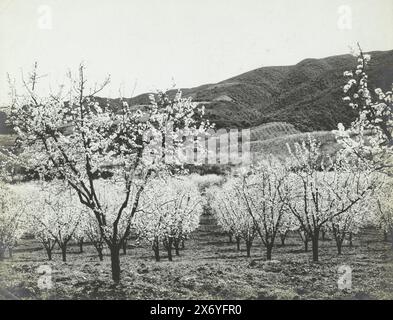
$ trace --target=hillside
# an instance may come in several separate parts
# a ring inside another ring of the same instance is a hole
[[[184,96],[193,98],[193,100],[204,104],[210,120],[216,123],[217,127],[238,128],[248,127],[270,122],[286,122],[291,124],[299,131],[333,130],[340,121],[347,125],[355,118],[355,112],[347,107],[342,101],[342,88],[345,83],[343,72],[356,67],[356,59],[351,55],[347,54],[319,59],[306,59],[293,66],[263,67],[214,84],[208,84],[193,88],[182,89]],[[369,76],[371,86],[387,89],[393,82],[393,50],[381,52],[371,52],[372,59],[370,63]],[[148,94],[144,94],[128,100],[131,105],[148,104]],[[111,104],[118,105],[120,101],[110,100]]]
[[[349,108],[342,100],[342,88],[345,83],[343,72],[356,67],[356,59],[348,54],[318,59],[306,59],[292,66],[281,66],[263,67],[228,79],[215,84],[207,84],[192,88],[185,88],[181,89],[185,97],[192,97],[194,101],[205,105],[208,117],[219,128],[242,128],[255,126],[271,122],[285,122],[293,125],[295,129],[302,132],[331,130],[336,128],[339,122],[346,124],[350,123],[355,117],[355,112]],[[371,86],[386,89],[393,83],[393,50],[388,51],[370,52],[372,59],[370,63],[369,76]],[[137,106],[149,103],[148,93],[127,99],[130,105]],[[120,99],[114,99],[98,98],[102,104],[108,104],[115,109],[120,107]],[[5,114],[0,111],[0,133],[9,133],[9,129],[5,125]],[[169,93],[174,95],[175,90]]]
[[[223,150],[224,154],[222,155],[223,159],[232,159],[228,162],[234,165],[237,163],[230,155],[231,150],[239,150],[239,157],[242,149],[250,151],[250,158],[252,162],[258,161],[270,155],[273,155],[281,159],[286,159],[289,155],[288,147],[293,148],[295,143],[301,143],[309,139],[309,135],[313,138],[317,139],[321,144],[321,149],[323,153],[333,156],[340,147],[333,132],[327,131],[301,132],[295,129],[293,125],[282,122],[273,122],[250,128],[250,141],[244,145],[234,142],[230,139],[229,134],[217,134],[216,139],[217,152],[221,151],[221,142],[229,141],[229,148],[226,144]],[[219,163],[220,153],[217,153],[217,163]]]

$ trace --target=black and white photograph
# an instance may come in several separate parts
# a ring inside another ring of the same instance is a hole
[[[272,300],[393,300],[393,0],[89,0],[0,0],[0,300],[147,300],[146,319],[165,317],[182,318],[191,315],[241,317],[248,311],[241,301]],[[194,307],[183,307],[181,301],[186,301]]]

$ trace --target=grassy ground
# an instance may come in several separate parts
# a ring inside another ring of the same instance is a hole
[[[315,263],[310,262],[310,253],[304,253],[299,239],[294,234],[289,238],[285,246],[276,245],[273,254],[273,261],[265,261],[260,243],[252,249],[252,258],[247,258],[244,250],[237,252],[235,244],[230,244],[225,236],[219,233],[199,232],[186,243],[186,249],[182,251],[180,257],[175,257],[173,262],[168,262],[163,254],[162,262],[155,262],[148,246],[136,246],[131,244],[127,253],[121,257],[122,271],[122,281],[118,286],[113,285],[110,276],[110,261],[107,255],[104,262],[99,262],[92,247],[85,245],[85,253],[79,254],[76,246],[69,248],[68,263],[61,262],[60,252],[56,252],[53,262],[48,262],[43,252],[33,240],[25,241],[19,247],[13,258],[0,262],[0,298],[9,298],[10,294],[23,299],[208,299],[393,299],[393,251],[390,244],[381,240],[381,235],[374,230],[366,229],[355,241],[353,248],[345,247],[342,256],[337,256],[333,241],[322,241],[321,246],[321,262]],[[338,289],[338,267],[344,264],[352,267],[352,290],[342,291]],[[42,265],[49,265],[52,269],[53,288],[49,290],[40,290],[37,283],[40,276],[36,269]]]

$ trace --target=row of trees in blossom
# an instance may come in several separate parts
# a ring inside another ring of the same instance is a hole
[[[183,179],[165,178],[167,172],[175,172],[181,169],[184,143],[196,135],[205,133],[211,126],[204,116],[204,109],[178,93],[173,99],[162,93],[152,97],[150,105],[137,110],[123,101],[118,108],[100,105],[94,97],[109,83],[108,79],[101,85],[88,86],[83,66],[81,65],[76,76],[69,73],[67,84],[43,98],[36,93],[39,76],[36,69],[22,83],[25,94],[20,94],[11,82],[12,104],[9,111],[9,118],[18,137],[13,152],[8,153],[8,167],[20,166],[40,177],[47,184],[43,191],[33,193],[21,200],[12,197],[12,188],[5,187],[0,195],[2,204],[0,238],[0,257],[17,242],[21,233],[20,222],[24,211],[37,238],[41,240],[50,258],[54,245],[59,245],[66,260],[67,243],[73,239],[82,244],[86,238],[94,244],[100,258],[105,245],[110,251],[113,282],[120,282],[120,250],[126,246],[132,231],[136,230],[139,237],[151,245],[158,261],[160,243],[171,258],[173,246],[176,252],[195,227],[202,207],[199,192]],[[289,164],[269,159],[255,167],[247,174],[231,178],[221,187],[207,190],[221,225],[236,238],[245,240],[249,252],[255,237],[259,237],[266,248],[267,258],[271,257],[276,236],[285,239],[288,230],[298,229],[306,244],[311,241],[314,260],[318,260],[318,241],[320,232],[331,229],[339,248],[347,232],[354,232],[368,216],[358,216],[369,211],[365,199],[376,199],[375,221],[387,232],[392,230],[390,181],[392,158],[392,92],[376,89],[374,95],[367,84],[367,64],[370,57],[360,52],[358,58],[359,64],[354,72],[345,72],[350,79],[344,89],[351,106],[359,111],[359,118],[347,129],[341,124],[336,133],[342,148],[335,159],[328,159],[321,154],[319,144],[311,139],[295,146],[291,153]],[[14,202],[35,209],[14,211]]]
[[[237,176],[229,177],[222,187],[214,187],[210,190],[212,206],[217,217],[218,222],[224,230],[236,238],[239,246],[240,238],[245,241],[248,257],[254,237],[258,236],[265,247],[267,259],[271,259],[274,244],[279,237],[283,243],[289,231],[298,231],[308,250],[308,240],[312,245],[313,260],[318,262],[318,251],[319,239],[322,231],[329,231],[333,236],[336,242],[338,253],[341,254],[342,245],[345,238],[358,232],[360,227],[367,223],[372,223],[373,210],[377,209],[373,200],[380,190],[381,176],[373,172],[367,167],[341,160],[333,160],[322,156],[319,143],[310,137],[308,141],[301,144],[296,144],[287,163],[271,158],[246,172]]]
[[[289,165],[272,158],[259,164],[241,175],[228,177],[224,184],[208,188],[206,192],[208,202],[215,212],[219,224],[240,244],[240,238],[245,241],[248,257],[255,237],[259,237],[266,250],[266,259],[271,259],[274,245],[279,237],[283,242],[288,231],[297,231],[305,242],[311,240],[314,260],[318,260],[318,247],[319,235],[322,230],[329,231],[334,237],[339,255],[345,238],[357,233],[364,224],[373,223],[387,235],[393,227],[393,211],[391,205],[391,188],[382,175],[351,163],[339,161],[329,165],[322,160],[318,143],[311,138],[307,144],[296,145]],[[1,187],[1,228],[0,232],[1,258],[7,249],[11,250],[23,232],[32,233],[41,243],[50,261],[55,245],[61,249],[62,259],[66,262],[67,248],[70,242],[79,243],[82,251],[83,240],[95,246],[99,260],[103,260],[103,250],[106,245],[102,234],[94,216],[78,200],[75,194],[62,181],[31,183]],[[158,262],[160,258],[160,247],[164,248],[170,261],[173,248],[177,256],[184,242],[199,225],[199,218],[206,201],[201,195],[196,183],[181,176],[153,178],[147,183],[141,196],[139,206],[131,224],[137,239],[150,245]],[[112,185],[101,179],[97,184],[97,193],[101,198],[105,197],[109,213],[111,204],[115,205],[121,189],[113,189]]]
[[[180,91],[172,100],[165,93],[153,94],[149,105],[137,110],[124,101],[119,108],[112,108],[107,105],[100,105],[95,97],[109,82],[109,77],[100,85],[89,85],[85,76],[85,67],[81,65],[76,75],[69,73],[67,81],[48,96],[42,97],[37,94],[39,76],[36,67],[27,79],[22,79],[23,93],[17,92],[17,87],[10,80],[12,101],[8,116],[18,137],[15,152],[8,155],[12,166],[21,166],[49,181],[62,180],[74,193],[79,202],[88,210],[95,219],[104,242],[111,254],[112,277],[115,283],[120,282],[120,251],[129,237],[132,230],[132,222],[139,206],[141,196],[150,178],[168,170],[175,170],[181,163],[185,141],[198,134],[202,134],[211,126],[204,116],[204,110],[190,99],[182,98]],[[103,185],[102,178],[110,176]]]
[[[138,237],[148,242],[151,246],[154,252],[156,261],[160,261],[160,243],[162,243],[167,253],[169,261],[172,261],[172,248],[176,249],[174,254],[179,255],[180,248],[184,246],[184,242],[199,225],[199,219],[203,209],[203,200],[201,196],[197,185],[193,182],[180,177],[175,177],[164,181],[166,180],[157,181],[153,184],[148,184],[141,198],[141,206],[135,218],[134,224]]]
[[[266,256],[270,259],[274,241],[278,235],[284,235],[290,230],[298,230],[307,249],[308,240],[312,242],[313,261],[318,261],[318,245],[320,233],[328,231],[332,234],[337,245],[338,253],[341,253],[343,241],[348,236],[357,233],[362,226],[372,221],[383,230],[385,239],[391,234],[393,240],[392,180],[393,155],[393,97],[392,90],[385,92],[379,88],[372,90],[368,83],[367,69],[371,57],[363,52],[359,46],[356,70],[344,72],[344,76],[349,78],[343,89],[346,96],[342,99],[348,102],[350,107],[358,111],[358,118],[347,129],[340,123],[335,133],[341,148],[333,159],[321,153],[320,145],[313,139],[295,144],[287,163],[280,163],[276,160],[266,162],[243,175],[230,178],[222,187],[212,189],[212,202],[219,222],[227,232],[239,239],[245,239],[248,256],[254,235],[259,235],[263,244],[266,248]]]
[[[3,211],[5,214],[0,215],[2,228],[0,235],[1,252],[3,256],[6,249],[11,249],[24,232],[33,234],[45,250],[48,260],[52,260],[54,247],[58,246],[61,252],[63,262],[67,260],[67,248],[71,242],[79,244],[81,254],[83,250],[83,243],[87,242],[94,246],[101,262],[104,258],[103,251],[106,246],[104,238],[94,217],[78,200],[75,194],[61,181],[49,183],[33,183],[13,185],[8,193],[2,188]],[[131,224],[138,242],[148,242],[152,247],[156,260],[160,260],[159,247],[163,246],[167,252],[169,260],[172,261],[172,249],[179,256],[180,247],[184,247],[184,242],[198,226],[203,203],[198,187],[195,183],[185,180],[182,176],[171,177],[167,176],[149,180],[141,196],[140,205]],[[115,206],[117,199],[112,189],[108,189],[108,184],[104,180],[99,183],[98,194],[106,197],[108,203]],[[18,194],[19,205],[11,194]],[[23,206],[23,211],[18,210]],[[109,204],[107,210],[111,210]],[[115,191],[120,193],[120,189]]]

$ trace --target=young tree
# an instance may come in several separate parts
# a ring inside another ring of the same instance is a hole
[[[326,237],[327,231],[328,233],[328,228],[326,227],[322,227],[321,230],[321,240],[324,241],[327,239]]]
[[[183,146],[183,138],[203,133],[209,125],[207,121],[201,120],[205,110],[199,107],[189,99],[182,98],[179,92],[172,101],[166,94],[158,94],[157,99],[152,95],[150,105],[143,108],[131,107],[124,99],[118,109],[102,103],[95,97],[109,82],[109,78],[101,85],[89,90],[82,64],[76,77],[69,73],[69,87],[63,86],[59,92],[48,97],[40,97],[36,92],[38,77],[35,69],[28,80],[22,79],[26,94],[22,95],[14,94],[9,114],[9,118],[18,136],[19,152],[17,160],[25,159],[23,165],[38,172],[42,177],[64,179],[76,193],[80,202],[93,212],[105,242],[110,250],[111,256],[112,277],[115,283],[120,282],[120,260],[119,251],[130,232],[132,218],[137,210],[140,196],[150,175],[171,162],[180,163],[179,159],[174,157]],[[111,213],[106,211],[107,205],[101,202],[97,188],[98,179],[109,173],[111,177],[105,184],[107,189],[121,189],[116,209],[111,205]]]
[[[320,149],[320,144],[313,138],[309,136],[308,141],[301,144],[296,143],[293,150],[289,149],[291,155],[292,171],[288,176],[288,181],[291,186],[292,194],[288,199],[287,204],[289,208],[300,224],[301,230],[305,232],[312,242],[313,260],[318,262],[319,256],[319,237],[321,229],[330,221],[345,213],[370,194],[374,186],[374,182],[371,176],[371,171],[366,167],[354,166],[354,164],[341,159],[334,162],[328,157],[324,157]]]
[[[343,147],[342,152],[347,156],[355,156],[367,161],[371,161],[376,170],[382,170],[391,174],[393,147],[393,118],[392,114],[393,108],[393,101],[392,90],[385,92],[379,88],[372,90],[367,74],[371,57],[369,54],[365,54],[359,46],[359,51],[356,55],[358,64],[356,70],[344,72],[344,76],[348,78],[348,82],[344,87],[345,96],[343,100],[348,102],[350,107],[358,111],[358,117],[347,129],[340,123],[336,132],[337,139]]]
[[[79,223],[74,233],[73,239],[79,248],[79,253],[83,253],[84,249],[83,247],[86,239],[86,234],[85,230],[87,226],[86,227],[86,223],[85,219],[83,215],[82,216],[81,214]]]
[[[25,186],[23,195],[25,199],[30,199],[29,205],[28,207],[29,213],[26,217],[25,223],[29,226],[28,231],[32,233],[35,238],[39,240],[44,248],[47,255],[49,261],[51,261],[53,257],[53,250],[57,243],[55,238],[45,225],[42,224],[38,218],[37,219],[38,214],[43,215],[45,214],[45,211],[40,208],[37,204],[37,199],[32,200],[34,194],[38,194],[40,188],[38,185],[29,183],[27,186]]]
[[[358,233],[361,227],[365,225],[367,221],[367,215],[369,215],[369,210],[367,207],[367,203],[364,199],[355,205],[342,214],[332,217],[327,225],[332,234],[336,244],[338,255],[342,254],[342,246],[345,239],[349,237],[350,245],[351,246],[353,245],[351,244],[353,235]]]
[[[15,245],[24,232],[25,230],[24,220],[25,212],[25,208],[24,203],[20,197],[11,188],[7,187],[4,183],[0,182],[0,260],[3,260],[7,249],[11,258],[12,256],[12,251]]]
[[[236,239],[237,250],[240,251],[240,241],[242,238],[245,242],[246,246],[247,257],[250,257],[252,244],[256,235],[256,228],[251,216],[248,214],[243,198],[238,197],[236,187],[242,186],[243,180],[239,178],[232,177],[220,187],[216,186],[210,187],[207,192],[209,201],[212,208],[218,224],[222,227],[225,232]]]
[[[172,249],[174,245],[177,255],[178,255],[181,241],[185,240],[189,235],[193,231],[199,226],[199,219],[203,209],[203,200],[195,183],[188,181],[183,177],[157,177],[149,182],[145,188],[141,198],[141,205],[139,211],[135,216],[134,223],[135,228],[139,237],[148,241],[152,246],[155,255],[156,261],[160,261],[159,246],[162,242],[168,254],[168,259],[172,262]]]
[[[252,218],[262,242],[266,248],[266,254],[267,260],[271,260],[273,247],[277,236],[286,234],[293,223],[292,217],[289,216],[289,211],[286,205],[290,190],[286,182],[287,174],[286,166],[278,160],[270,156],[267,160],[261,162],[255,169],[254,174],[244,178],[245,183],[241,189],[237,189],[240,197],[244,198],[246,205],[247,211]]]
[[[278,232],[281,241],[281,245],[285,247],[285,242],[290,232],[297,231],[299,227],[297,222],[294,216],[290,213],[288,208],[282,218],[281,225],[281,226]]]
[[[340,123],[336,132],[338,142],[344,147],[340,152],[347,157],[355,157],[367,162],[372,166],[374,170],[386,174],[391,177],[393,172],[393,83],[392,90],[385,91],[380,88],[376,88],[372,89],[373,83],[369,84],[368,72],[371,56],[363,52],[358,44],[358,51],[356,54],[358,64],[356,70],[344,72],[344,76],[348,78],[348,82],[344,87],[345,96],[343,100],[348,102],[350,107],[358,111],[358,116],[348,129]],[[377,218],[382,225],[387,225],[382,221],[386,218],[389,219],[381,203],[377,201],[376,206],[376,214]],[[382,191],[386,195],[390,193]]]
[[[89,212],[82,217],[83,225],[83,229],[85,238],[93,245],[97,252],[99,260],[103,261],[104,257],[103,254],[103,250],[105,245],[102,233],[101,232],[99,226],[96,221],[95,217]]]
[[[278,160],[271,158],[268,161],[262,162],[250,172],[240,176],[232,178],[226,183],[225,183],[220,191],[213,190],[212,194],[217,198],[214,206],[218,215],[218,220],[225,230],[230,232],[238,237],[242,237],[246,240],[247,250],[247,254],[249,257],[251,245],[255,235],[259,235],[263,244],[266,248],[266,258],[271,261],[273,247],[277,235],[287,233],[291,217],[286,217],[288,210],[285,205],[289,190],[284,182],[286,175],[286,171],[285,166],[281,165]]]
[[[382,231],[384,235],[384,240],[387,241],[389,233],[393,244],[393,201],[392,203],[393,195],[393,182],[391,178],[385,178],[383,184],[377,191],[376,197],[374,203],[374,219],[375,223]]]
[[[49,184],[44,184],[31,189],[33,193],[31,194],[30,209],[31,232],[39,238],[43,244],[47,252],[50,261],[52,257],[52,250],[57,243],[62,252],[62,259],[65,263],[67,256],[67,246],[74,236],[80,222],[84,209],[80,204],[75,194],[64,183],[58,182],[53,182]]]
[[[309,251],[309,243],[311,240],[311,239],[308,233],[304,231],[300,226],[297,230],[300,238],[304,245],[304,251],[307,252]]]

